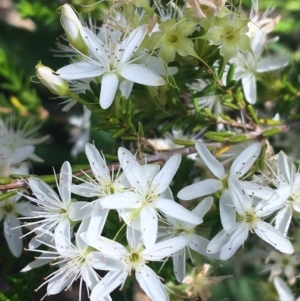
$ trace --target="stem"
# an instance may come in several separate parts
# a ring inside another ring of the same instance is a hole
[[[137,160],[140,164],[144,164],[146,158],[147,164],[162,161],[166,161],[174,154],[180,154],[183,156],[188,156],[186,155],[197,153],[195,146],[189,146],[173,150],[162,152],[156,154],[150,155],[145,156]],[[288,131],[293,128],[300,128],[300,119],[295,121],[287,122],[286,124],[266,127],[265,129],[258,129],[245,133],[249,140],[259,139],[257,140],[267,139],[263,136],[264,132],[265,132],[271,129],[277,129],[279,133],[284,133]],[[0,185],[0,191],[12,189],[24,188],[28,188],[27,184],[26,179],[17,179],[8,184]],[[216,149],[220,148],[228,142],[209,142],[204,144],[207,146]],[[73,173],[74,176],[81,176],[84,174],[92,174],[92,170],[90,168]],[[108,165],[109,171],[116,170],[120,167],[120,163],[113,163]],[[241,124],[232,125],[235,123],[229,123],[231,126],[241,127]],[[225,120],[224,123],[228,123]],[[243,125],[242,127],[248,127]]]
[[[77,95],[74,93],[70,91],[69,97],[70,97],[75,100],[83,104],[84,105],[87,103],[82,100],[84,99],[82,99]]]

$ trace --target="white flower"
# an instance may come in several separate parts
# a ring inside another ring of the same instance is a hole
[[[112,270],[115,268],[121,269],[124,265],[119,261],[104,255],[100,252],[96,251],[83,241],[80,234],[86,231],[90,219],[85,219],[81,224],[78,230],[75,240],[75,244],[72,244],[70,236],[70,231],[62,232],[57,236],[55,236],[55,246],[46,240],[44,239],[40,240],[40,243],[51,248],[51,250],[40,250],[42,254],[37,260],[31,263],[22,270],[24,272],[45,264],[50,259],[53,261],[52,266],[59,265],[59,269],[49,275],[44,283],[37,288],[38,290],[47,283],[47,292],[42,300],[47,296],[57,294],[64,289],[66,290],[70,288],[74,281],[80,278],[79,291],[79,301],[81,300],[82,282],[84,281],[88,289],[91,290],[98,284],[100,277],[94,269],[103,270]],[[51,238],[51,233],[47,232],[46,234]],[[111,300],[108,295],[107,298],[101,300]],[[35,250],[33,251],[38,252],[39,250]]]
[[[280,274],[284,274],[290,286],[296,283],[298,271],[297,273],[297,267],[300,263],[300,254],[296,254],[290,255],[280,253],[274,250],[270,252],[270,253],[266,259],[266,264],[263,270],[264,272],[266,271],[270,271],[269,281],[273,280],[274,277],[280,275]]]
[[[201,254],[208,256],[206,249],[209,242],[208,240],[196,234],[196,226],[198,225],[188,222],[184,222],[180,220],[172,218],[167,215],[167,222],[166,226],[159,227],[159,233],[158,237],[164,239],[179,236],[186,239],[187,246],[173,254],[173,263],[174,271],[176,278],[178,282],[182,282],[184,280],[186,272],[186,251],[189,252],[189,248]],[[202,219],[204,215],[208,212],[213,203],[213,197],[207,197],[200,202],[192,211],[195,215]]]
[[[57,187],[60,197],[57,194],[48,184],[38,178],[30,177],[28,181],[28,184],[35,197],[25,196],[31,201],[35,203],[40,207],[41,211],[33,212],[36,216],[26,217],[32,219],[38,219],[38,221],[26,223],[26,225],[35,227],[31,232],[33,232],[39,229],[49,231],[54,231],[55,235],[55,239],[62,233],[66,233],[71,231],[71,229],[77,222],[89,217],[92,211],[92,206],[90,203],[86,202],[77,201],[71,198],[72,170],[69,162],[66,161],[62,166],[60,174],[60,178],[59,185],[57,182]]]
[[[110,172],[106,164],[104,156],[101,156],[99,152],[94,145],[88,143],[85,147],[85,152],[91,167],[95,180],[90,177],[83,183],[78,185],[72,185],[72,193],[85,197],[94,197],[98,198],[93,202],[93,208],[91,216],[91,221],[89,226],[88,235],[88,240],[92,242],[94,240],[100,235],[105,224],[107,215],[109,210],[101,206],[100,201],[103,197],[108,196],[112,194],[122,192],[124,188],[123,177],[114,176],[114,174],[110,175]]]
[[[300,301],[300,297],[299,296],[296,300],[291,290],[287,285],[280,277],[276,276],[275,278],[274,276],[274,284],[280,299],[280,301]]]
[[[22,236],[22,232],[20,226],[20,222],[17,217],[20,215],[25,216],[32,216],[33,211],[37,211],[37,207],[27,202],[18,202],[21,196],[22,195],[16,195],[0,202],[0,221],[4,218],[4,235],[8,244],[10,250],[15,257],[19,257],[21,255],[23,246],[23,241],[20,237]]]
[[[199,141],[196,141],[195,145],[198,152],[200,156],[206,165],[210,170],[219,180],[213,179],[207,179],[203,181],[198,182],[188,186],[179,191],[178,197],[183,200],[189,200],[206,195],[211,194],[227,186],[227,180],[229,176],[238,178],[242,177],[250,168],[253,164],[257,158],[260,152],[261,146],[260,142],[256,142],[247,147],[244,151],[242,151],[232,164],[231,166],[229,175],[225,171],[224,166],[211,154],[203,143]]]
[[[238,180],[234,178],[229,178],[229,184],[231,195],[228,192],[223,194],[226,201],[223,203],[232,210],[237,212],[241,220],[238,222],[232,219],[232,214],[225,215],[228,223],[231,224],[230,231],[221,230],[210,242],[207,248],[207,252],[213,254],[220,252],[220,259],[225,260],[229,259],[244,242],[247,239],[249,231],[256,234],[261,238],[278,250],[284,253],[291,254],[294,252],[294,248],[288,239],[271,225],[263,220],[264,217],[268,216],[281,207],[283,202],[281,198],[276,196],[270,199],[261,201],[254,207],[253,200],[244,190]]]
[[[74,126],[75,127],[70,130],[71,137],[70,142],[74,142],[74,144],[71,151],[71,155],[75,157],[81,152],[84,150],[86,144],[90,139],[90,131],[91,123],[89,119],[90,111],[84,107],[84,111],[85,113],[81,116],[72,116],[68,119],[70,124]]]
[[[151,248],[154,244],[157,238],[158,222],[158,218],[161,218],[160,213],[162,213],[178,219],[196,224],[200,223],[201,219],[179,204],[174,201],[168,187],[179,166],[181,159],[180,154],[175,154],[168,160],[160,171],[153,179],[149,179],[146,172],[131,153],[124,148],[120,147],[118,151],[119,160],[123,170],[131,186],[130,190],[108,196],[102,199],[101,203],[103,207],[111,209],[118,209],[120,213],[124,208],[128,217],[125,221],[127,224],[131,224],[138,229],[142,231],[142,236],[144,243],[147,248]]]
[[[228,223],[227,219],[223,213],[234,215],[234,211],[226,204],[228,198],[224,193],[228,193],[228,180],[232,177],[239,179],[239,178],[243,177],[257,159],[261,149],[261,144],[258,142],[253,143],[243,150],[234,161],[231,166],[229,174],[225,172],[224,166],[211,154],[203,143],[198,140],[195,144],[200,157],[211,171],[218,179],[208,179],[195,183],[184,188],[179,191],[178,196],[181,200],[189,200],[214,193],[220,190],[223,190],[220,200],[220,206],[221,220],[223,227],[226,231],[229,231],[232,225]],[[270,188],[258,185],[259,184],[243,181],[242,185],[245,191],[260,198],[267,198],[272,196],[276,193]]]
[[[144,66],[136,64],[131,59],[134,54],[143,40],[147,32],[147,25],[141,25],[131,32],[124,40],[116,42],[112,34],[108,34],[106,28],[102,29],[105,33],[105,38],[103,42],[99,37],[101,32],[97,35],[87,28],[82,28],[84,35],[84,40],[90,52],[89,56],[83,56],[84,61],[68,65],[56,71],[62,79],[72,80],[97,77],[102,76],[101,82],[100,105],[103,109],[107,109],[112,103],[119,85],[120,77],[126,80],[148,86],[158,86],[166,84],[164,79],[149,69]],[[121,32],[118,32],[118,39],[121,39]]]
[[[296,171],[295,166],[292,161],[287,158],[281,151],[278,155],[277,166],[277,172],[276,179],[274,184],[279,188],[286,188],[287,192],[285,195],[285,205],[277,214],[275,220],[275,228],[279,230],[281,233],[286,234],[289,228],[293,212],[293,210],[300,213],[300,173]]]
[[[12,173],[25,174],[29,174],[29,166],[27,160],[30,159],[40,162],[44,161],[34,154],[35,149],[34,145],[42,142],[48,137],[38,138],[34,138],[34,133],[37,131],[38,127],[28,129],[30,122],[23,124],[19,123],[17,129],[14,129],[13,122],[14,124],[14,118],[11,114],[11,117],[6,124],[0,117],[0,175],[5,177]]]
[[[178,237],[173,238],[157,243],[150,250],[144,247],[142,239],[142,233],[129,226],[127,228],[127,240],[129,244],[127,248],[117,242],[101,237],[91,245],[105,255],[118,259],[124,264],[124,268],[115,271],[111,271],[103,277],[99,283],[94,289],[91,294],[91,301],[96,301],[101,300],[121,284],[124,284],[127,276],[131,274],[132,270],[135,270],[135,277],[141,288],[142,288],[152,301],[165,301],[170,300],[164,286],[159,279],[159,278],[151,268],[146,265],[150,261],[160,261],[165,258],[170,256],[175,252],[183,248],[186,242],[184,238]]]
[[[264,48],[266,38],[264,30],[258,30],[255,35],[255,36],[251,42],[251,46],[253,53],[245,53],[247,54],[238,53],[237,57],[233,58],[230,62],[236,64],[236,67],[234,75],[235,80],[241,80],[246,100],[251,104],[256,103],[256,97],[257,99],[256,90],[256,82],[257,74],[260,73],[276,70],[285,67],[288,63],[288,59],[285,57],[276,57],[260,58]]]
[[[258,0],[252,0],[252,5],[250,14],[249,18],[250,20],[248,23],[249,30],[247,34],[252,40],[255,36],[256,36],[257,32],[262,31],[266,33],[266,34],[272,32],[279,21],[280,21],[281,17],[280,15],[274,16],[274,8],[270,8],[269,6],[263,14],[261,14],[258,10]]]

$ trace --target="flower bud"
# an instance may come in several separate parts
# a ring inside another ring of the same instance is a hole
[[[73,46],[78,50],[84,54],[88,54],[88,48],[84,42],[84,41],[81,34],[82,30],[82,25],[76,13],[73,9],[69,4],[65,4],[60,8],[61,16],[61,23],[64,29],[68,39],[69,43]]]
[[[69,95],[70,91],[69,86],[67,81],[62,79],[57,75],[55,73],[51,68],[45,66],[41,63],[39,62],[36,66],[36,74],[37,76],[40,80],[42,84],[50,90],[53,94],[61,96],[65,96]]]

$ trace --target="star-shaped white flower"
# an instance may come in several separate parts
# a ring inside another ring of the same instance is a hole
[[[151,268],[146,265],[150,261],[160,261],[176,252],[184,247],[186,243],[185,239],[181,237],[176,237],[157,243],[150,249],[144,248],[142,237],[142,233],[129,226],[127,228],[127,235],[128,247],[125,247],[117,242],[101,237],[91,245],[103,254],[113,258],[117,259],[124,264],[124,268],[117,270],[108,272],[94,289],[91,294],[91,301],[95,301],[102,300],[116,288],[125,282],[127,276],[131,275],[132,270],[134,270],[136,279],[140,286],[150,298],[152,301],[168,301],[169,298],[164,286],[159,279],[159,278]]]
[[[193,213],[174,201],[168,187],[179,166],[181,159],[180,155],[176,154],[169,158],[161,170],[151,180],[147,175],[146,170],[138,163],[136,159],[129,151],[124,148],[120,147],[118,151],[119,160],[123,170],[131,186],[130,190],[108,196],[101,200],[101,205],[106,208],[113,209],[118,209],[119,212],[126,211],[126,216],[125,223],[132,225],[143,233],[142,237],[146,247],[151,248],[156,241],[158,228],[158,218],[161,218],[161,213],[171,216],[180,220],[197,224],[201,222],[201,218],[197,217]]]
[[[30,177],[28,181],[28,184],[35,197],[26,196],[29,200],[37,204],[41,210],[37,212],[33,212],[36,216],[26,217],[26,219],[39,219],[36,221],[27,223],[26,226],[34,227],[30,233],[40,229],[47,231],[54,231],[55,237],[61,233],[65,233],[70,232],[73,227],[77,222],[89,217],[92,211],[92,205],[87,202],[77,201],[71,198],[72,170],[69,162],[66,161],[62,166],[60,174],[60,178],[59,185],[57,182],[57,188],[59,192],[59,195],[45,182],[38,178]]]
[[[220,259],[225,260],[229,259],[246,240],[250,231],[251,233],[255,233],[262,239],[278,250],[284,253],[291,254],[295,251],[290,241],[270,224],[264,221],[263,218],[270,215],[280,208],[281,208],[283,203],[282,198],[276,196],[270,199],[261,201],[256,205],[253,204],[253,200],[244,190],[238,180],[234,178],[229,178],[229,184],[233,208],[234,208],[241,219],[239,222],[230,222],[233,226],[230,231],[221,230],[210,242],[207,247],[207,252],[210,254],[214,254],[220,252]],[[229,192],[227,191],[225,195],[227,201],[225,203],[230,208]],[[231,214],[228,219],[231,219]]]
[[[245,53],[247,54],[238,53],[237,57],[233,58],[230,62],[236,64],[236,67],[234,75],[234,80],[242,80],[242,85],[246,100],[251,104],[256,103],[257,94],[256,93],[256,79],[259,73],[262,73],[279,69],[285,67],[288,63],[288,59],[285,57],[274,57],[260,58],[264,48],[266,37],[266,33],[262,30],[258,30],[255,35],[251,42],[251,46],[253,53]]]
[[[79,290],[79,301],[81,300],[82,284],[84,280],[88,290],[92,290],[99,282],[101,278],[95,270],[107,270],[122,269],[125,265],[118,260],[109,257],[95,250],[82,240],[81,233],[86,232],[89,224],[89,219],[85,219],[81,224],[76,234],[75,244],[71,243],[70,231],[61,232],[54,238],[52,233],[47,232],[46,235],[41,236],[41,240],[39,242],[50,248],[50,250],[31,250],[35,252],[41,252],[42,256],[39,257],[34,261],[25,267],[22,271],[24,272],[40,266],[46,263],[51,259],[53,261],[52,266],[59,266],[59,268],[47,277],[45,282],[37,288],[37,290],[47,284],[47,292],[41,300],[42,300],[47,296],[57,294],[64,289],[66,290],[70,288],[75,280],[80,279]],[[100,301],[108,301],[112,299],[108,296]],[[45,239],[47,235],[48,239]],[[53,239],[55,242],[53,245]]]
[[[106,163],[104,155],[101,155],[94,145],[88,143],[85,147],[85,152],[92,170],[95,180],[89,176],[87,180],[81,180],[85,182],[78,185],[72,185],[72,191],[73,193],[81,196],[91,198],[89,197],[97,198],[93,203],[93,209],[91,215],[91,219],[88,232],[88,240],[91,241],[95,240],[100,234],[102,232],[107,216],[109,209],[101,207],[100,200],[105,197],[113,194],[122,192],[124,189],[124,177],[112,174],[111,175]]]
[[[76,80],[86,78],[90,78],[102,76],[101,80],[100,105],[103,109],[107,109],[112,104],[121,79],[140,84],[150,86],[159,86],[165,84],[165,80],[160,76],[148,68],[144,66],[134,63],[135,59],[132,59],[132,57],[142,42],[147,32],[147,25],[141,25],[131,32],[124,40],[120,41],[121,36],[121,32],[117,32],[118,39],[115,38],[114,30],[110,30],[104,27],[96,36],[90,29],[83,27],[81,32],[84,36],[84,40],[89,50],[89,56],[83,56],[83,61],[71,64],[57,70],[57,74],[63,79],[70,80]],[[99,39],[100,36],[104,36],[103,40]],[[105,31],[103,35],[101,31]]]
[[[261,145],[259,142],[255,142],[248,146],[239,155],[234,161],[231,166],[229,173],[226,173],[224,166],[213,156],[202,142],[198,141],[195,144],[198,152],[201,158],[210,170],[218,179],[208,179],[195,183],[184,188],[179,191],[178,197],[183,200],[189,200],[214,193],[218,191],[223,190],[220,200],[220,207],[221,221],[224,229],[227,231],[231,230],[233,225],[229,223],[235,215],[235,211],[228,205],[228,198],[224,193],[229,190],[228,181],[231,177],[239,179],[245,175],[257,159],[261,149]],[[243,181],[242,183],[244,190],[260,198],[270,197],[276,193],[270,188],[258,185],[259,184]],[[230,214],[231,218],[227,219]]]

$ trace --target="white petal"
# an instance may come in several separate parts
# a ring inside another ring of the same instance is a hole
[[[245,225],[241,224],[237,226],[235,230],[233,230],[227,243],[223,246],[221,251],[220,254],[220,259],[222,260],[226,260],[230,258],[245,241],[247,239],[249,231]]]
[[[119,258],[125,256],[128,252],[128,251],[124,246],[119,243],[103,237],[98,237],[98,239],[89,244],[91,245],[91,246],[102,253],[108,256],[115,257]],[[86,232],[81,234],[82,239],[86,242],[88,243],[87,237],[87,233]]]
[[[156,194],[160,194],[163,192],[167,189],[175,174],[178,169],[179,166],[181,161],[181,155],[179,154],[173,154],[167,161],[163,167],[157,175],[156,175],[151,184],[151,189],[155,190]]]
[[[293,254],[294,252],[294,248],[290,241],[282,234],[272,226],[266,222],[260,221],[257,225],[255,229],[256,234],[261,238],[271,245],[276,249],[283,253],[289,254]]]
[[[145,249],[142,251],[142,255],[145,260],[154,261],[158,261],[170,256],[180,250],[186,247],[188,243],[188,239],[182,235],[175,237],[156,243],[151,249]]]
[[[16,164],[28,159],[33,153],[35,148],[34,146],[20,146],[22,147],[18,147],[16,150],[12,151],[12,159],[11,159],[13,164]]]
[[[100,252],[91,251],[87,256],[87,258],[91,266],[96,269],[101,270],[109,271],[122,270],[126,269],[126,266],[121,260],[117,259],[107,256]]]
[[[246,100],[251,104],[255,104],[256,102],[257,95],[256,94],[256,79],[254,74],[250,72],[244,73],[242,80],[243,89],[245,96]]]
[[[73,80],[89,78],[100,76],[104,71],[105,70],[101,69],[100,65],[95,63],[89,62],[79,62],[77,63],[71,64],[61,68],[56,71],[56,74],[58,74],[60,78],[67,80]]]
[[[100,154],[99,152],[93,144],[87,143],[85,147],[85,152],[94,175],[96,179],[100,182],[104,179],[105,181],[109,183],[111,181],[110,177],[110,173],[105,160]]]
[[[72,193],[82,196],[87,197],[98,197],[101,192],[101,186],[91,182],[85,182],[78,185],[72,185],[71,187]]]
[[[69,207],[69,213],[68,211],[69,218],[73,221],[77,221],[82,220],[90,216],[93,210],[93,207],[91,203],[85,202],[73,202]]]
[[[264,58],[258,61],[256,71],[259,72],[265,72],[279,69],[284,67],[288,65],[289,61],[288,58],[284,57],[271,57],[267,58]]]
[[[220,214],[221,222],[223,227],[226,232],[229,232],[234,228],[236,219],[236,211],[233,204],[231,195],[229,191],[225,190],[223,192],[221,196],[219,205],[220,209]]]
[[[148,248],[152,248],[155,243],[157,236],[158,226],[157,213],[153,207],[149,206],[144,206],[141,211],[140,215],[141,227],[142,235],[145,247]]]
[[[283,152],[279,152],[277,162],[278,166],[279,176],[284,177],[284,181],[286,181],[286,183],[290,184],[291,178],[291,172],[289,167],[288,160],[286,156]]]
[[[102,63],[98,65],[99,70],[103,63],[104,65],[107,58],[107,54],[105,54],[105,52],[109,52],[109,49],[108,49],[106,44],[101,41],[95,33],[88,28],[86,27],[81,27],[82,35],[83,39],[89,50],[93,55],[93,56]]]
[[[189,240],[188,245],[190,248],[199,253],[203,255],[209,256],[208,255],[206,251],[206,250],[208,246],[209,242],[208,240],[198,235],[194,234],[190,234],[187,236]]]
[[[156,203],[156,207],[164,213],[179,220],[188,222],[196,225],[202,222],[201,218],[195,215],[190,211],[185,208],[181,205],[172,200],[170,200],[162,198],[158,199]]]
[[[262,30],[257,30],[254,37],[251,42],[251,47],[253,51],[254,55],[254,56],[257,60],[261,55],[264,48],[266,37],[266,33]]]
[[[119,90],[121,91],[121,95],[125,97],[127,99],[128,99],[131,93],[133,86],[133,82],[127,80],[123,80],[119,85]]]
[[[22,232],[20,227],[20,223],[18,219],[14,216],[12,215],[8,215],[5,220],[4,223],[4,234],[10,250],[15,257],[19,257],[22,253],[23,241],[20,237],[22,236]],[[15,229],[11,229],[14,228],[16,228]],[[19,227],[17,228],[14,227]]]
[[[121,76],[127,80],[140,84],[148,86],[160,86],[165,84],[166,83],[164,79],[162,77],[146,67],[141,65],[135,64],[130,64],[128,65],[124,65],[120,70],[119,68],[118,72]]]
[[[64,204],[69,204],[71,200],[71,195],[72,175],[72,171],[70,163],[67,161],[63,163],[60,173],[60,180],[58,188],[61,198]]]
[[[90,296],[91,301],[96,301],[101,300],[107,296],[121,284],[123,283],[127,276],[127,274],[126,270],[119,270],[117,271],[111,271],[106,274],[96,286],[93,290]]]
[[[133,208],[137,208],[141,206],[141,203],[140,196],[132,192],[126,192],[122,193],[118,193],[104,197],[100,200],[101,205],[105,208],[110,209],[116,209],[127,208],[131,209]]]
[[[76,248],[80,250],[81,252],[85,252],[89,246],[86,241],[82,238],[81,234],[86,233],[88,229],[89,225],[89,219],[87,218],[81,222],[79,227],[77,231],[75,236]]]
[[[30,200],[37,202],[35,203],[47,204],[48,207],[49,205],[50,204],[56,206],[61,207],[61,201],[57,194],[55,192],[48,184],[37,178],[31,177],[30,177],[28,181],[30,187],[34,195],[37,199],[37,200],[30,198]]]
[[[68,220],[69,219],[65,219],[61,221],[60,221],[55,229],[54,233],[55,245],[58,252],[62,255],[63,255],[69,252],[71,243],[70,240],[70,224]]]
[[[143,244],[141,240],[142,238],[142,233],[141,231],[136,229],[133,227],[128,225],[127,227],[126,236],[128,244],[129,245],[131,249],[133,249],[137,250],[143,247]]]
[[[221,230],[208,244],[206,252],[209,254],[215,254],[221,251],[222,247],[226,244],[229,239],[229,235],[225,230]]]
[[[223,184],[220,180],[212,179],[207,179],[187,186],[180,190],[177,196],[179,198],[182,200],[190,200],[199,197],[211,194],[222,189],[223,188]]]
[[[135,156],[134,156],[126,149],[122,147],[121,146],[118,150],[118,155],[119,161],[126,176],[128,180],[132,187],[137,189],[142,192],[144,192],[149,189],[148,188],[148,180],[142,167],[137,161]]]
[[[225,176],[225,171],[223,165],[213,156],[202,142],[198,141],[195,142],[196,149],[204,162],[206,165],[215,176],[219,179],[223,179]]]
[[[47,288],[47,294],[52,295],[57,294],[60,292],[67,286],[74,281],[74,275],[71,276],[67,273],[62,273],[56,272],[55,276],[52,277],[48,283]]]
[[[293,301],[294,299],[294,297],[291,290],[288,286],[280,277],[276,276],[274,278],[274,284],[279,296],[280,300],[281,301]]]
[[[273,197],[276,192],[272,188],[260,185],[256,183],[254,183],[247,181],[239,181],[239,182],[248,195],[255,196],[261,199],[269,199]]]
[[[147,32],[147,26],[145,25],[141,25],[131,32],[129,36],[122,41],[117,47],[116,52],[118,49],[122,50],[122,55],[121,59],[122,63],[126,63],[133,55],[143,40]]]
[[[251,209],[252,205],[252,200],[249,196],[243,189],[239,181],[235,178],[230,176],[228,180],[228,184],[230,192],[232,198],[232,202],[237,212],[242,216],[243,216],[245,212]]]
[[[275,229],[276,229],[281,233],[285,235],[287,234],[290,224],[292,216],[292,207],[291,205],[287,205],[278,212],[275,218]]]
[[[36,215],[37,212],[40,211],[40,208],[28,202],[19,202],[21,203],[17,203],[15,208],[18,213],[23,216],[28,217]]]
[[[102,207],[100,203],[98,201],[94,203],[91,218],[90,216],[90,221],[87,233],[88,237],[88,242],[92,243],[94,241],[101,235],[103,228],[105,224],[106,220],[109,210]]]
[[[81,268],[81,275],[86,284],[87,287],[92,290],[98,283],[100,278],[98,274],[92,268],[87,265],[83,265]]]
[[[49,260],[49,254],[42,254],[33,261],[24,267],[21,271],[22,272],[26,272],[38,267],[42,266],[49,263],[54,260],[51,257]],[[42,258],[45,257],[47,258]]]
[[[239,178],[243,176],[250,168],[254,163],[258,157],[260,153],[261,148],[261,144],[259,142],[255,142],[247,147],[246,149],[242,151],[232,164],[230,171],[230,175]]]
[[[186,251],[184,247],[183,249],[175,253],[172,258],[173,258],[173,267],[175,276],[177,281],[180,283],[184,280],[186,273]]]
[[[273,196],[265,200],[263,200],[258,203],[255,208],[256,212],[259,212],[260,217],[261,216],[267,216],[273,213],[277,210],[282,208],[285,202],[289,196],[290,194],[290,187],[288,186],[281,186],[283,187],[279,187],[275,192],[274,190]]]
[[[101,108],[105,110],[106,109],[110,107],[113,102],[118,87],[119,81],[118,76],[114,73],[105,73],[103,77],[102,76],[101,87],[100,96],[100,100],[99,100]]]
[[[143,267],[138,267],[135,274],[137,281],[142,289],[143,289],[149,298],[154,301],[169,301],[169,298],[164,286],[159,279],[159,278],[152,269],[145,265],[141,266]]]
[[[213,203],[213,198],[211,197],[205,197],[191,212],[197,216],[202,219],[207,212],[208,212],[211,207]]]

